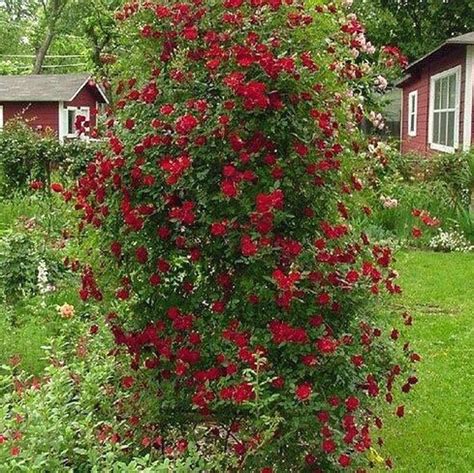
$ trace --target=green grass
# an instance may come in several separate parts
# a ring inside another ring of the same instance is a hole
[[[443,254],[427,252],[411,252],[400,256],[397,266],[401,274],[401,281],[404,292],[401,302],[415,315],[415,323],[409,334],[411,342],[424,359],[418,366],[420,382],[407,398],[406,417],[390,420],[385,428],[386,452],[390,453],[395,461],[396,471],[419,473],[461,473],[474,471],[474,254]]]
[[[9,362],[10,358],[18,356],[20,361],[19,366],[27,372],[36,375],[40,374],[49,362],[43,347],[48,345],[51,339],[59,333],[63,325],[70,323],[64,320],[58,315],[56,307],[68,303],[76,306],[80,304],[75,283],[71,282],[69,287],[59,288],[57,291],[44,296],[35,296],[21,301],[10,307],[0,306],[0,364],[5,364]]]

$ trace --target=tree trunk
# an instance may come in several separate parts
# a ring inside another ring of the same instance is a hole
[[[42,72],[45,57],[47,53],[54,38],[55,34],[53,30],[49,29],[48,30],[36,54],[35,62],[32,74],[41,74]]]

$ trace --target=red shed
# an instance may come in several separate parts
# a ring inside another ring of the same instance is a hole
[[[56,133],[61,142],[68,138],[76,138],[78,134],[75,127],[76,120],[79,115],[85,117],[87,127],[85,132],[81,136],[88,136],[90,129],[96,126],[97,111],[108,101],[103,91],[93,80],[90,74],[85,73],[73,74],[32,75],[14,76],[0,76],[0,130],[11,118],[22,118],[35,128],[44,130],[49,129]]]
[[[403,153],[414,151],[427,155],[436,152],[454,152],[458,150],[468,150],[474,143],[473,109],[474,69],[474,31],[448,40],[435,50],[408,66],[406,75],[398,84],[402,91],[401,130],[401,149]]]

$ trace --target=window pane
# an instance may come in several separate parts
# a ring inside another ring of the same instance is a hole
[[[439,131],[440,117],[440,113],[438,112],[436,113],[434,113],[433,128],[433,142],[435,143],[439,143]]]
[[[448,113],[447,136],[447,145],[450,146],[454,146],[454,142],[455,118],[455,112],[453,111]]]
[[[68,115],[67,113],[68,120],[67,127],[68,133],[69,135],[74,134],[75,134],[75,123],[76,111],[74,110],[68,110]]]
[[[443,78],[441,81],[441,103],[440,108],[442,109],[446,109],[448,104],[448,92],[449,78]]]
[[[454,75],[449,76],[449,96],[448,107],[451,108],[455,108],[456,104],[455,102],[456,96],[456,74],[452,74]]]
[[[441,80],[436,80],[435,83],[435,100],[434,109],[436,110],[440,108],[441,93],[440,92]]]
[[[440,115],[440,132],[439,143],[445,145],[446,145],[447,141],[447,113],[449,112],[441,112]]]
[[[416,115],[412,114],[410,116],[410,123],[409,128],[410,132],[413,132],[415,127],[415,116]]]

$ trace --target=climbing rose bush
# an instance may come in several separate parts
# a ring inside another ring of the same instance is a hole
[[[103,286],[91,266],[84,269],[80,295],[85,302],[102,301],[116,344],[115,356],[130,358],[131,371],[120,383],[131,395],[118,401],[120,419],[128,425],[125,435],[113,440],[169,457],[183,456],[191,444],[209,464],[209,470],[271,471],[335,471],[346,468],[360,471],[381,457],[374,451],[382,423],[378,399],[385,398],[400,417],[405,408],[393,399],[397,391],[408,392],[417,381],[410,366],[418,357],[395,329],[378,326],[381,297],[399,291],[390,248],[375,245],[351,222],[371,210],[355,198],[362,191],[371,159],[358,125],[370,114],[370,91],[381,83],[381,71],[404,64],[404,58],[394,46],[377,52],[365,38],[363,25],[347,9],[349,1],[323,2],[312,8],[297,0],[193,0],[130,2],[117,15],[125,31],[124,58],[118,58],[117,68],[126,77],[117,85],[115,111],[107,123],[108,152],[98,154],[72,193],[64,191],[65,199],[73,198],[86,223],[96,227],[102,236],[103,261],[116,277]],[[411,325],[411,316],[404,314],[404,322]]]

